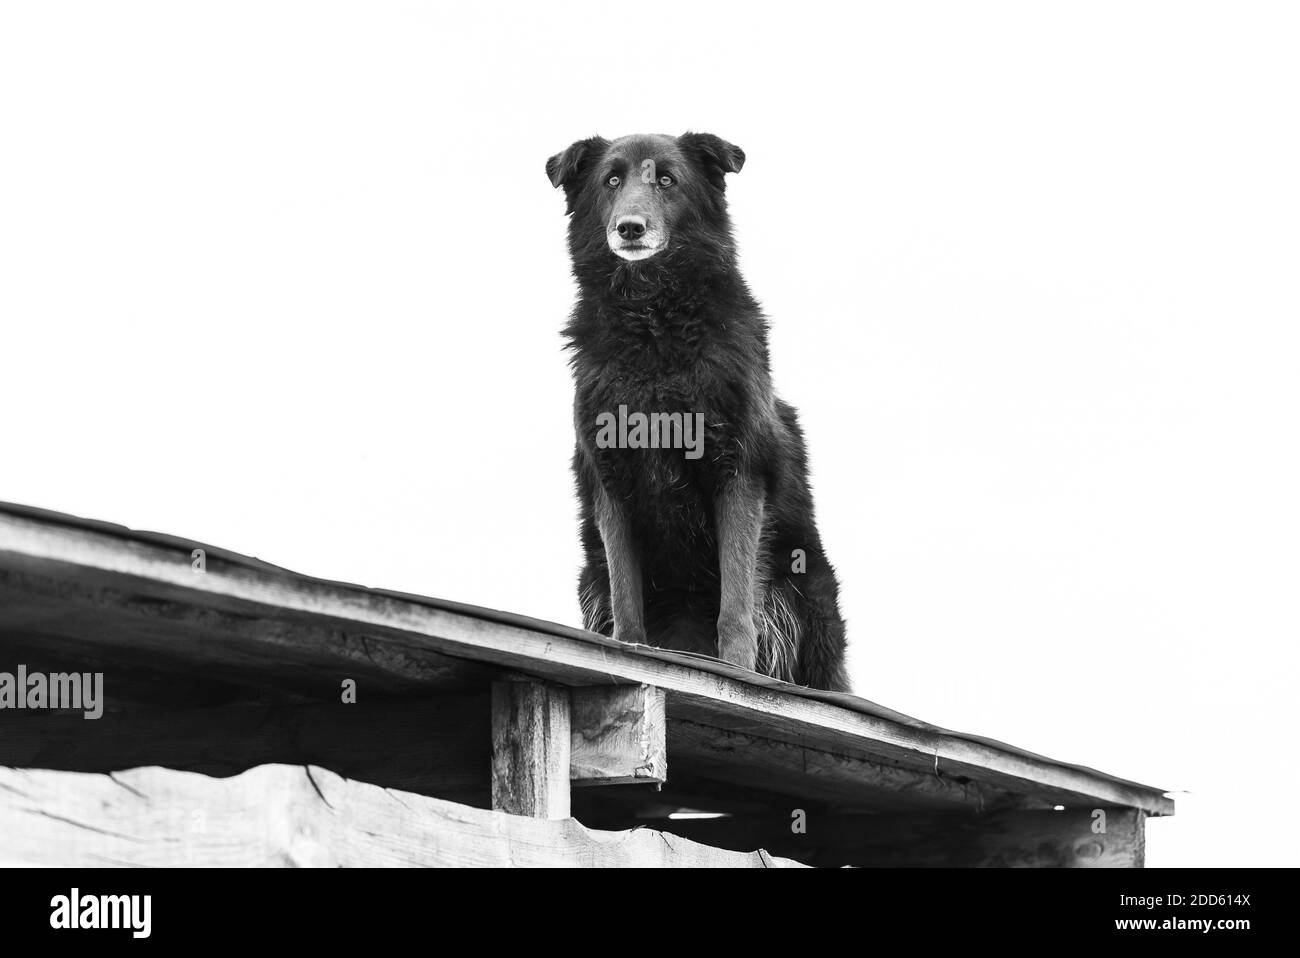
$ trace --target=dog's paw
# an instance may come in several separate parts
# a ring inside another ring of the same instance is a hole
[[[644,629],[625,628],[621,629],[616,626],[613,631],[613,638],[617,641],[631,644],[648,645]]]
[[[758,643],[757,631],[752,621],[718,619],[718,657],[724,661],[751,671],[755,670]]]

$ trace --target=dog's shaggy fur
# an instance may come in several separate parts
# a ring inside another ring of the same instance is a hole
[[[570,219],[567,239],[580,295],[565,331],[572,353],[577,443],[573,462],[581,508],[581,539],[586,554],[578,591],[586,628],[623,640],[704,653],[795,683],[829,690],[847,690],[844,624],[838,609],[837,582],[816,530],[803,437],[793,408],[776,397],[770,379],[766,320],[738,271],[724,194],[726,174],[740,171],[745,154],[714,135],[689,133],[679,137],[643,136],[578,141],[546,163],[551,184],[564,189]],[[680,448],[601,448],[597,418],[623,408],[632,411],[703,414],[703,455],[689,459]]]

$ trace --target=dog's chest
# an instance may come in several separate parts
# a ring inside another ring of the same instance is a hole
[[[578,440],[589,448],[603,482],[664,529],[706,526],[720,479],[734,462],[739,437],[751,403],[748,381],[734,372],[744,366],[733,353],[737,345],[703,320],[623,310],[598,313],[600,334],[583,343],[574,359]]]
[[[693,539],[711,528],[712,503],[730,456],[723,454],[734,446],[728,417],[722,410],[723,403],[706,381],[682,371],[665,374],[625,368],[593,379],[578,404],[579,441],[586,443],[604,485],[633,510],[637,527],[669,544],[684,536]]]
[[[719,372],[720,345],[710,341],[697,326],[675,327],[652,315],[624,320],[626,325],[578,360],[579,402],[611,409],[620,405],[643,412],[702,413],[715,421],[725,410],[730,390]]]

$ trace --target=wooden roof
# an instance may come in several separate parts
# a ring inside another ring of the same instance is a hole
[[[1175,805],[1161,790],[1025,751],[1003,743],[932,726],[858,697],[795,687],[703,657],[622,644],[584,630],[463,604],[312,578],[205,544],[14,505],[0,504],[0,672],[22,661],[30,668],[105,669],[109,707],[125,715],[141,703],[155,708],[238,702],[337,703],[340,676],[360,679],[366,694],[402,703],[416,738],[439,701],[483,694],[493,679],[519,674],[566,686],[645,684],[666,691],[669,779],[662,792],[631,785],[616,800],[630,815],[670,806],[726,807],[766,796],[821,802],[838,810],[873,813],[915,808],[958,809],[1126,807],[1152,815],[1172,815]],[[82,757],[69,768],[100,771],[79,733],[66,747]],[[17,756],[0,743],[0,765],[41,765],[35,748]],[[302,734],[324,736],[331,720],[325,715]],[[193,569],[193,549],[206,550],[206,572]],[[400,756],[405,737],[389,732],[392,753]],[[415,785],[415,790],[446,798],[448,790]],[[202,767],[152,758],[148,764]]]

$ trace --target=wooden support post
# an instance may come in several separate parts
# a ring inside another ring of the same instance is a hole
[[[569,695],[567,689],[529,681],[508,681],[492,683],[492,808],[500,811],[537,818],[565,819],[570,817],[569,777],[571,748]]]
[[[572,749],[570,779],[573,786],[655,783],[666,782],[667,766],[665,693],[660,689],[645,685],[572,688]]]

